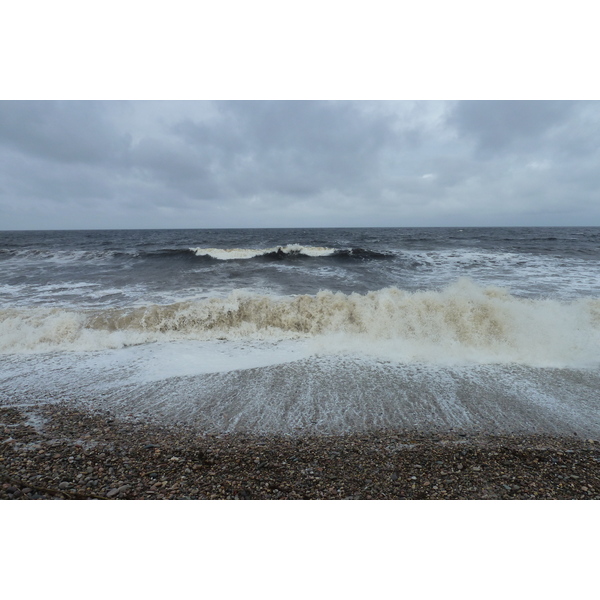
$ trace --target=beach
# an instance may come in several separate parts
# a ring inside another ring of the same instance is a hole
[[[0,233],[0,494],[2,498],[47,499],[472,499],[597,498],[599,493],[600,387],[600,227],[497,228],[319,228],[311,229],[20,231]]]
[[[134,419],[119,419],[105,411],[83,411],[68,404],[41,405],[34,409],[0,408],[0,499],[209,500],[242,499],[249,500],[286,499],[392,500],[537,499],[600,499],[600,442],[578,436],[489,434],[458,431],[404,431],[384,430],[338,435],[310,435],[262,436],[243,434],[204,434],[183,425],[166,426]]]

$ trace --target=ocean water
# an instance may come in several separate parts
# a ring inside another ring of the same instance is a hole
[[[405,228],[77,231],[0,232],[0,404],[32,405],[70,400],[86,408],[106,408],[120,415],[187,423],[210,432],[294,433],[301,432],[337,433],[386,427],[504,432],[543,432],[599,436],[600,420],[600,228]]]

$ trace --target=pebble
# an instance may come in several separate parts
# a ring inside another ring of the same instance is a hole
[[[335,436],[276,437],[243,435],[203,435],[184,427],[170,429],[145,423],[125,424],[115,419],[108,429],[105,415],[92,413],[82,419],[82,413],[67,406],[53,405],[38,409],[47,418],[44,431],[35,435],[24,426],[10,431],[16,443],[0,447],[3,460],[0,475],[0,498],[51,499],[67,500],[72,494],[59,494],[57,490],[68,490],[80,497],[171,499],[182,498],[205,499],[245,498],[256,499],[387,498],[424,499],[581,498],[600,499],[600,456],[594,447],[583,441],[545,436],[474,436],[470,433],[467,440],[455,433],[430,435],[385,431]],[[90,443],[74,450],[76,441],[91,432]],[[85,422],[85,431],[78,429],[78,422]],[[32,452],[34,439],[40,448]]]

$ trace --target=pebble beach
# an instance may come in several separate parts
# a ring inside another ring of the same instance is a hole
[[[597,499],[600,492],[600,416],[598,390],[600,386],[600,227],[449,227],[364,227],[4,231],[0,247],[0,499],[294,499]]]
[[[383,430],[341,435],[258,436],[241,434],[206,435],[183,425],[166,426],[134,419],[119,419],[108,412],[86,412],[64,403],[31,407],[0,407],[0,500],[73,499],[131,500],[326,499],[351,500],[388,499],[392,500],[538,499],[600,499],[600,442],[575,436],[503,435],[457,431],[432,432]]]

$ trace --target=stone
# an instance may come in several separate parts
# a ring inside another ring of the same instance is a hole
[[[60,483],[58,487],[60,490],[64,490],[70,488],[71,486],[72,485],[68,482],[64,481]]]
[[[109,498],[116,496],[119,492],[119,489],[117,488],[113,488],[108,492],[107,492],[106,496]]]

